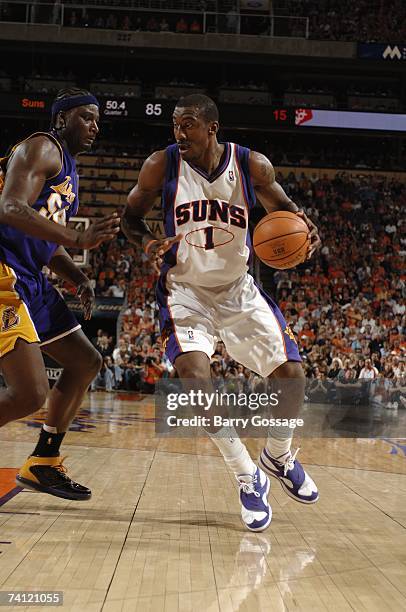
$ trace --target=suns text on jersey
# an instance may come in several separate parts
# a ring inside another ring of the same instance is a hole
[[[214,199],[210,200],[202,199],[184,203],[177,205],[175,209],[175,214],[177,225],[180,226],[191,221],[197,222],[206,221],[219,221],[229,225],[244,229],[247,227],[247,220],[244,208],[235,205],[231,205],[227,202]]]

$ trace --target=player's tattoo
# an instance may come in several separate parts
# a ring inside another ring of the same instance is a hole
[[[4,207],[7,212],[12,215],[16,215],[27,218],[27,219],[31,218],[32,214],[32,209],[26,205],[16,200],[8,199],[5,204]]]
[[[274,169],[271,163],[266,157],[262,155],[258,155],[257,160],[259,163],[259,174],[264,183],[269,184],[273,183],[275,179],[275,174]]]
[[[270,167],[268,163],[264,162],[262,162],[261,165],[261,175],[265,177],[270,176]]]

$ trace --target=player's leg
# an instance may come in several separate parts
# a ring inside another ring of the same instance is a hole
[[[49,386],[39,345],[40,339],[26,303],[22,300],[16,290],[16,275],[12,269],[0,261],[0,365],[7,387],[0,390],[0,426],[30,414],[41,408],[45,402]]]
[[[42,346],[42,351],[51,357],[63,368],[63,372],[49,393],[47,418],[45,423],[50,427],[56,428],[59,433],[65,433],[68,429],[82,402],[84,396],[89,386],[100,370],[102,363],[102,357],[85,335],[80,328],[60,339]]]
[[[214,325],[209,314],[214,305],[206,305],[204,291],[198,292],[178,285],[167,293],[157,292],[158,302],[160,306],[160,321],[164,344],[168,356],[174,365],[180,378],[185,381],[193,381],[192,385],[207,393],[214,393],[210,370],[210,358],[214,352],[216,342]],[[220,429],[212,427],[207,432],[220,451],[229,467],[234,473],[239,483],[242,518],[247,528],[253,531],[262,531],[270,525],[272,514],[271,509],[267,501],[267,496],[269,489],[269,479],[253,462],[246,448],[233,427],[224,427]]]
[[[63,367],[62,373],[49,394],[47,419],[40,432],[37,444],[32,453],[20,470],[17,479],[19,484],[63,498],[77,500],[85,500],[90,498],[91,492],[88,488],[77,483],[68,477],[60,455],[60,447],[71,422],[80,407],[84,395],[89,385],[101,367],[101,356],[89,341],[81,330],[77,330],[46,345],[41,349]]]
[[[286,493],[296,500],[303,503],[315,503],[319,497],[317,486],[303,467],[296,457],[298,449],[292,455],[291,446],[294,429],[287,427],[271,427],[269,431],[265,446],[260,455],[259,463],[265,472],[279,480]],[[279,397],[279,403],[274,412],[275,417],[294,418],[298,416],[303,403],[305,387],[305,377],[301,363],[288,361],[274,370],[270,377],[285,381],[281,383],[282,393]]]
[[[270,484],[268,477],[252,460],[245,445],[241,441],[234,427],[224,426],[220,428],[212,425],[206,428],[206,432],[219,449],[227,465],[233,472],[239,484],[242,520],[250,531],[262,531],[269,526],[272,516],[271,508],[267,500]],[[179,354],[174,363],[176,369],[180,378],[185,381],[189,381],[189,386],[207,393],[215,394],[214,388],[211,381],[210,364],[209,356],[205,352],[194,351]],[[176,329],[182,338],[182,330]],[[210,410],[205,414],[210,417]]]
[[[0,389],[0,427],[12,421],[19,419],[39,410],[45,403],[49,387],[41,351],[37,343],[30,343],[18,337],[13,348],[0,358],[0,367],[7,386]]]
[[[68,477],[59,455],[59,450],[66,432],[81,403],[84,394],[88,386],[100,368],[101,357],[82,332],[76,319],[60,295],[43,276],[37,278],[38,293],[30,304],[30,312],[41,341],[41,349],[57,361],[63,368],[63,373],[49,394],[47,419],[41,430],[38,442],[32,454],[21,468],[17,477],[20,484],[67,499],[88,499],[91,495],[90,489],[77,484]]]
[[[297,418],[303,402],[305,377],[300,362],[301,361],[296,341],[277,306],[272,299],[257,287],[252,277],[248,275],[238,281],[228,295],[219,296],[220,309],[218,314],[222,330],[221,336],[230,355],[237,361],[264,377],[281,378],[285,379],[277,410],[273,409],[273,415],[286,418]],[[296,457],[297,452],[292,456],[290,449],[294,429],[287,427],[270,427],[266,445],[260,456],[259,465],[267,474],[279,479],[286,492],[299,501],[306,503],[314,503],[318,498],[317,487],[303,469]]]

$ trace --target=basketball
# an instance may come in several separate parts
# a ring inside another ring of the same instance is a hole
[[[266,215],[256,226],[253,235],[253,244],[255,252],[259,259],[267,265],[273,268],[282,270],[292,268],[303,262],[307,254],[310,242],[308,226],[302,218],[291,212],[287,211],[276,211]]]

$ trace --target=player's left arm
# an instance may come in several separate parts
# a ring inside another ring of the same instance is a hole
[[[90,320],[95,302],[95,295],[89,279],[83,272],[80,267],[76,265],[63,246],[59,246],[56,250],[48,265],[51,271],[64,280],[75,287],[77,291],[76,294],[79,297],[83,311],[85,320]]]
[[[284,210],[292,212],[303,218],[310,230],[310,247],[307,258],[308,260],[320,246],[321,242],[316,225],[308,217],[287,195],[280,184],[275,181],[275,172],[272,164],[268,158],[259,152],[251,151],[249,159],[249,167],[251,179],[257,198],[268,213],[280,210]]]

